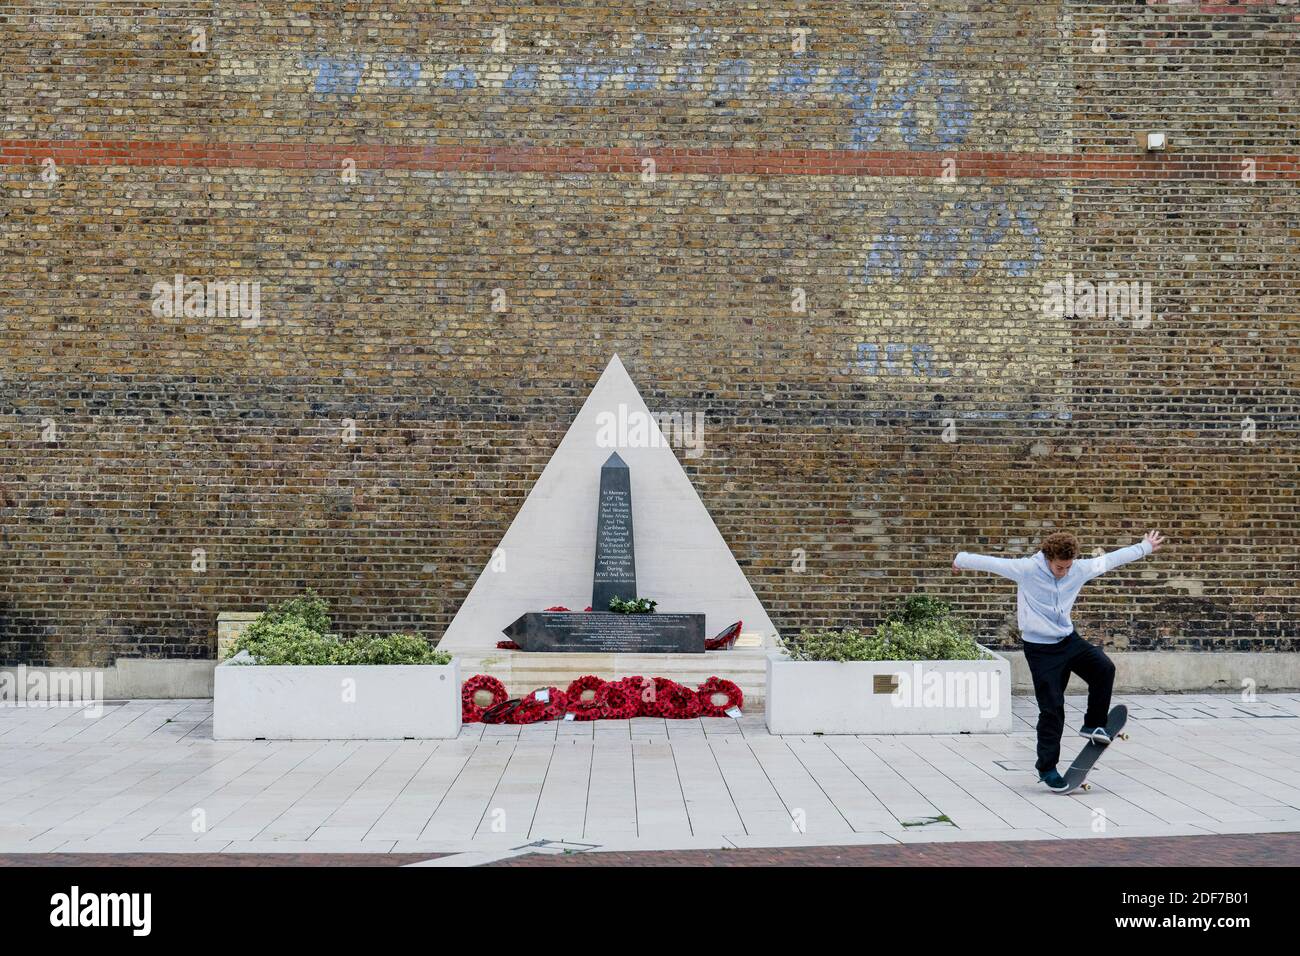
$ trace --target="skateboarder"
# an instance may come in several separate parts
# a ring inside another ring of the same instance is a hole
[[[1089,687],[1086,715],[1078,734],[1103,745],[1111,743],[1105,729],[1116,668],[1102,650],[1079,637],[1070,619],[1070,610],[1083,585],[1092,578],[1157,551],[1165,540],[1159,532],[1151,531],[1138,543],[1094,558],[1078,559],[1079,543],[1073,534],[1058,531],[1043,538],[1038,552],[1029,557],[1003,558],[960,552],[953,561],[953,571],[970,570],[991,572],[1013,580],[1018,584],[1017,618],[1040,712],[1037,724],[1037,770],[1041,781],[1059,793],[1068,787],[1057,769],[1065,716],[1064,693],[1071,672],[1077,674]]]

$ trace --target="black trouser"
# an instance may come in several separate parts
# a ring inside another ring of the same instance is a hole
[[[1084,725],[1091,727],[1105,726],[1109,711],[1115,672],[1114,665],[1101,649],[1082,639],[1076,632],[1053,645],[1024,642],[1025,657],[1030,670],[1040,713],[1037,724],[1037,756],[1036,769],[1042,774],[1057,767],[1065,715],[1065,691],[1071,673],[1077,674],[1089,687]]]

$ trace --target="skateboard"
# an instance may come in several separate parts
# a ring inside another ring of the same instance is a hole
[[[1117,705],[1109,711],[1105,728],[1112,741],[1111,745],[1105,745],[1089,740],[1067,770],[1064,777],[1068,787],[1063,793],[1069,793],[1080,789],[1086,792],[1092,788],[1086,781],[1086,777],[1102,754],[1118,740],[1128,740],[1128,735],[1122,732],[1127,720],[1127,709],[1125,705]]]

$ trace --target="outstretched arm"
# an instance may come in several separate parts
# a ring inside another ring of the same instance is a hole
[[[990,572],[1015,581],[1020,581],[1023,576],[1031,565],[1032,558],[1002,558],[959,551],[952,564],[954,573],[963,570],[969,570]]]
[[[1125,564],[1144,557],[1159,549],[1166,539],[1157,531],[1147,532],[1142,541],[1130,546],[1109,552],[1099,557],[1085,560],[1079,562],[1088,578],[1092,578]]]

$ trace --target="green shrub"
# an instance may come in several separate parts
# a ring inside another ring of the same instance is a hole
[[[920,593],[900,601],[874,632],[859,628],[829,629],[804,629],[797,638],[784,640],[783,644],[792,659],[808,661],[974,660],[982,657],[982,652],[963,626],[952,619],[950,604]]]
[[[362,636],[347,640],[326,632],[330,625],[327,603],[311,590],[306,596],[283,602],[269,609],[245,628],[231,647],[231,656],[246,649],[259,665],[402,664],[448,664],[452,659],[451,653],[433,648],[421,635],[396,633],[385,636]]]
[[[431,647],[425,639],[417,634],[394,633],[384,637],[359,637],[342,643],[348,658],[345,663],[356,664],[430,664],[445,665],[452,661],[451,653]]]
[[[797,638],[782,638],[782,643],[791,659],[799,661],[857,661],[878,659],[874,636],[860,629],[851,627],[840,630],[826,629],[804,629]]]
[[[320,635],[326,635],[331,628],[327,602],[313,590],[308,590],[305,595],[271,606],[243,629],[232,653],[245,641],[258,642],[276,626],[281,624],[292,623]]]
[[[898,603],[885,618],[885,622],[896,622],[915,625],[950,620],[952,609],[951,605],[947,602],[922,593],[910,595]]]
[[[334,636],[322,634],[308,627],[298,620],[282,620],[254,628],[252,624],[243,631],[231,647],[232,656],[246,649],[255,659],[257,664],[275,665],[296,664],[331,664],[342,663],[341,642]]]
[[[877,637],[882,647],[882,660],[975,660],[983,656],[976,643],[961,626],[951,620],[940,620],[927,623],[909,624],[895,621],[883,623],[877,630]]]

